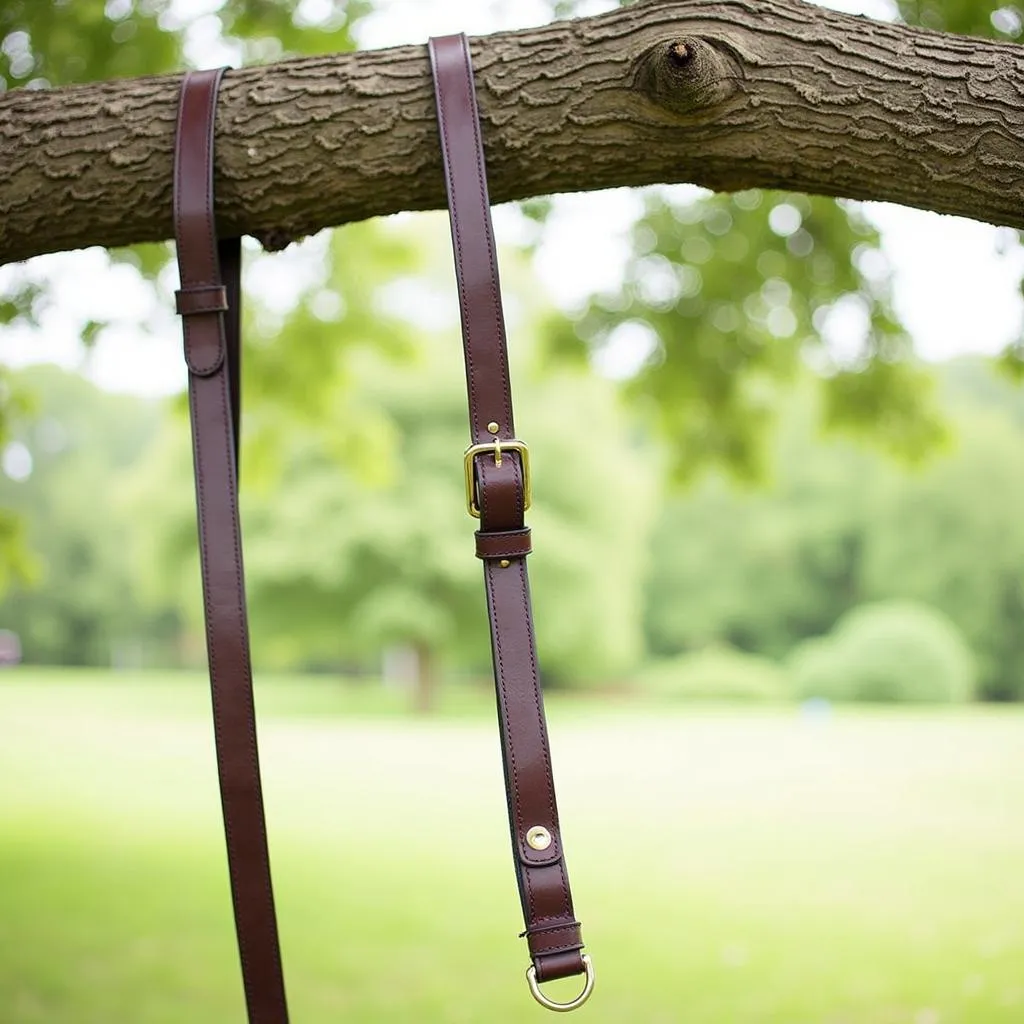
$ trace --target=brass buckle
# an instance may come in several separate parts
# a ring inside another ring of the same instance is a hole
[[[566,1003],[559,1003],[551,1000],[540,991],[539,984],[536,977],[536,968],[531,964],[526,973],[531,993],[537,1002],[546,1008],[555,1012],[569,1012],[583,1005],[589,998],[593,990],[595,977],[592,963],[590,957],[584,953],[582,960],[585,966],[586,976],[584,988],[578,996]]]
[[[482,515],[477,501],[474,474],[474,461],[477,456],[483,454],[492,454],[496,466],[502,466],[502,454],[506,451],[514,451],[519,453],[522,466],[524,497],[524,511],[528,510],[532,503],[532,481],[529,451],[526,443],[517,439],[504,440],[497,438],[492,442],[471,445],[464,452],[464,472],[467,510],[470,516],[479,519]]]

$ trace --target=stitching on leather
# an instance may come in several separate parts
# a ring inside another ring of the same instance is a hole
[[[176,302],[179,306],[183,305],[190,306],[185,315],[215,312],[223,312],[227,303],[226,286],[222,283],[196,285],[191,287],[179,288],[176,292]]]
[[[244,589],[244,582],[242,574],[241,533],[236,479],[235,486],[228,488],[228,500],[231,522],[236,586],[239,599],[239,640],[242,657],[243,675],[248,684],[244,694],[248,719],[246,733],[252,777],[255,781],[255,809],[257,821],[263,838],[267,869],[261,872],[264,904],[269,919],[275,920],[272,886],[269,873],[269,852],[266,846],[266,827],[260,779],[255,724],[255,713],[250,652],[246,627]],[[221,409],[221,423],[230,424],[227,373],[222,370],[218,375],[219,382],[218,393]],[[230,429],[219,433],[225,444],[225,461],[229,467],[233,456]],[[279,939],[275,926],[272,938],[272,953],[279,962]]]
[[[184,175],[181,171],[182,130],[190,91],[195,80],[193,73],[188,72],[183,83],[179,106],[175,148],[176,163],[175,186],[175,225],[179,250],[180,278],[185,279],[184,269],[192,263],[187,251],[191,248],[182,229],[181,196]],[[195,475],[198,509],[201,526],[200,542],[203,547],[208,531],[208,520],[203,467],[205,463],[199,423],[199,388],[206,386],[193,376],[190,382],[193,425],[192,429],[195,452]],[[200,557],[208,653],[212,688],[219,704],[220,695],[216,681],[220,679],[213,630],[212,604],[210,598],[210,579],[207,559]],[[239,955],[244,977],[248,976],[250,963],[246,945],[239,934]],[[221,716],[214,714],[214,728],[219,766],[223,734]],[[190,363],[189,354],[194,327],[186,318],[183,324],[186,361]],[[228,817],[224,816],[225,839],[229,848],[234,849],[235,831]]]
[[[568,915],[573,915],[572,901],[562,853],[562,844],[555,801],[553,778],[549,746],[543,714],[540,705],[540,686],[536,662],[534,629],[528,599],[528,580],[525,560],[520,560],[521,596],[529,640],[528,644],[534,683],[534,698],[545,761],[549,808],[552,822],[557,836],[559,858],[553,866],[557,867],[561,889]],[[516,495],[522,492],[519,488]]]
[[[515,823],[515,845],[519,847],[522,830],[522,819],[518,796],[518,772],[514,747],[509,736],[505,746],[508,752],[513,784],[513,792],[516,797],[511,802]],[[498,684],[500,690],[504,720],[507,724],[510,719],[502,649],[500,631],[496,629],[493,631],[495,651],[497,656],[499,676]],[[485,575],[492,614],[496,619],[498,612],[493,577],[494,569],[491,564],[485,562]],[[532,905],[532,890],[530,886],[529,873],[524,874],[530,904]]]
[[[554,797],[550,754],[543,714],[540,705],[540,684],[536,660],[534,631],[528,596],[528,584],[525,560],[519,560],[519,566],[521,583],[520,594],[527,631],[533,681],[533,697],[541,739],[541,745],[545,762],[548,803],[552,823],[557,831],[558,820]],[[561,845],[559,837],[559,850]]]
[[[213,148],[212,139],[214,128],[212,113],[220,80],[220,74],[215,78],[212,89],[202,81],[202,72],[188,72],[183,83],[176,130],[176,143],[181,139],[187,103],[187,98],[194,88],[206,88],[208,136],[206,144],[208,148],[208,162],[211,168],[211,181],[208,186],[204,179],[204,188],[210,187],[210,202],[206,204],[205,216],[207,224],[207,236],[211,244],[209,268],[211,278],[217,276],[214,272],[217,266],[213,250],[212,238],[214,234],[212,222],[212,166]],[[176,145],[175,206],[176,239],[183,250],[191,250],[190,240],[186,237],[182,227],[181,196],[184,176],[181,172],[181,161],[180,146]],[[179,261],[183,268],[192,264],[191,260],[184,259]],[[200,82],[198,86],[191,85],[196,81]]]
[[[183,255],[184,245],[181,216],[181,203],[180,199],[182,182],[181,163],[181,144],[185,105],[187,92],[192,73],[188,72],[183,80],[176,123],[175,152],[174,183],[175,187],[174,200],[175,231],[178,250],[179,272],[180,278],[186,262]],[[184,280],[179,283],[184,284]]]
[[[449,207],[453,230],[458,287],[461,297],[467,297],[461,232],[455,200],[454,172],[450,158],[451,147],[441,81],[442,77],[440,62],[443,57],[431,40],[430,50],[437,89],[437,110],[440,130],[443,141],[443,164],[449,198]],[[470,409],[472,414],[478,407],[469,320],[468,301],[460,301],[460,312],[464,341],[464,350],[467,367],[467,382],[470,393]],[[475,441],[477,432],[476,425],[471,422],[471,429]]]
[[[208,535],[208,520],[203,467],[205,463],[201,438],[202,432],[198,427],[200,398],[199,389],[206,386],[206,381],[193,378],[190,384],[193,414],[193,438],[195,449],[195,474],[201,530],[200,543],[202,549]],[[200,557],[203,582],[203,593],[207,640],[207,649],[214,702],[219,706],[221,695],[217,681],[220,677],[217,660],[213,629],[212,604],[210,598],[210,582],[209,569],[206,558]],[[214,713],[214,726],[218,771],[221,764],[221,752],[223,748],[223,727],[221,715]],[[238,934],[239,957],[242,965],[243,978],[248,977],[250,964],[247,945]],[[232,821],[227,815],[223,815],[226,843],[230,851],[235,849],[235,832]],[[229,872],[233,891],[235,887],[233,873],[230,869],[232,860],[229,854]]]
[[[508,753],[513,785],[509,803],[513,817],[513,842],[515,847],[517,871],[524,883],[524,913],[529,920],[533,920],[535,897],[528,863],[521,868],[521,839],[523,832],[523,821],[515,749],[507,724],[510,720],[507,690],[500,630],[496,628],[492,630],[498,663],[498,684],[502,702],[503,720],[506,725],[504,746]],[[489,596],[491,613],[496,622],[498,614],[497,599],[495,594],[494,577],[495,568],[492,563],[485,563],[485,577]],[[481,487],[481,516],[486,515],[487,489]]]
[[[206,223],[206,240],[209,246],[209,266],[211,279],[219,278],[216,250],[216,233],[213,210],[214,204],[213,172],[214,158],[215,114],[217,96],[222,73],[214,73],[208,92],[205,126],[206,130],[206,170],[204,174],[204,187],[207,191],[207,200],[204,204],[204,219]]]
[[[537,946],[542,946],[544,954],[556,952],[570,947],[574,945],[579,946],[583,945],[577,936],[578,928],[566,926],[546,931],[530,931],[527,936],[531,939],[545,940],[553,936],[557,937],[562,931],[568,934],[558,946],[548,947],[539,941]]]
[[[262,835],[266,854],[266,833],[255,736],[255,713],[251,684],[251,662],[245,623],[244,586],[241,569],[240,522],[236,486],[229,486],[228,501],[235,553],[235,572],[237,591],[241,598],[238,623],[244,674],[249,683],[246,703],[249,716],[247,735],[251,767],[256,783],[256,819]],[[197,503],[203,539],[208,538],[208,508],[203,468],[205,464],[199,422],[200,388],[218,386],[222,423],[229,423],[226,370],[222,368],[217,385],[193,378],[190,382],[196,469]],[[260,981],[250,989],[252,959],[249,954],[248,929],[238,929],[239,955],[246,984],[246,1002],[266,999],[265,983],[271,986],[270,1000],[281,1010],[282,1020],[286,1014],[283,989],[271,979]],[[220,706],[222,696],[219,684],[220,674],[214,640],[209,568],[204,557],[202,562],[208,655],[213,688]],[[213,114],[220,74],[208,90],[207,118],[208,132],[208,158],[212,166]],[[270,921],[275,922],[268,858],[265,870],[261,872],[264,904]],[[214,255],[215,245],[211,190],[205,210],[206,238]],[[280,948],[276,924],[272,924],[270,953],[280,979]],[[236,849],[236,832],[230,819],[224,818],[226,842],[231,850]],[[220,767],[224,729],[218,714],[214,723]],[[231,429],[219,432],[227,449],[227,466],[231,465]],[[223,318],[219,318],[217,328],[221,345],[225,345]],[[236,888],[235,857],[230,859],[232,890]],[[182,236],[179,201],[175,213],[179,240]],[[182,327],[187,343],[192,330],[187,319]],[[178,173],[176,183],[176,196],[180,197],[181,177]],[[207,373],[218,367],[215,361],[208,368]],[[256,944],[264,930],[260,927],[257,932]],[[212,268],[216,269],[216,258],[213,254]]]
[[[569,943],[556,947],[546,948],[533,954],[538,957],[545,957],[561,953],[580,950],[584,947],[585,943],[581,942]]]
[[[251,664],[245,627],[244,604],[239,605],[239,637],[244,677],[249,683],[246,699],[248,720],[246,732],[252,776],[256,781],[255,795],[257,826],[265,839],[266,831],[260,782],[255,731],[255,709],[252,700],[251,677]],[[229,488],[228,497],[229,514],[232,525],[236,585],[244,603],[244,592],[241,571],[240,524],[235,488]],[[250,969],[252,962],[249,950],[249,929],[240,929],[238,934],[240,959],[244,978],[255,978]],[[275,918],[268,857],[265,871],[261,871],[262,893],[265,911],[271,921]],[[218,377],[221,423],[228,422],[226,375],[222,370]],[[279,938],[274,927],[271,937],[270,952],[276,963],[280,963]],[[229,870],[233,891],[237,885],[237,854],[229,857]],[[237,850],[234,837],[237,833],[225,817],[226,840],[231,850]],[[230,465],[230,437],[228,431],[221,431],[218,436],[225,441],[227,465]],[[220,743],[223,732],[220,722],[215,720],[215,729],[218,740],[218,764],[220,764]],[[211,652],[211,677],[219,679],[214,656]],[[212,634],[208,640],[208,650],[213,652]],[[273,997],[276,1004],[281,1002],[276,990]],[[204,565],[204,577],[209,587],[209,577]],[[209,617],[211,606],[204,596]],[[218,684],[218,704],[222,696]],[[204,499],[204,530],[206,512]],[[262,927],[257,926],[258,932],[263,932]]]
[[[532,882],[532,873],[528,865],[522,869],[521,874],[524,880],[527,897],[527,909],[529,918],[533,920],[535,902],[536,898],[534,892]],[[518,846],[519,841],[519,833],[517,833],[516,840]],[[517,857],[517,864],[520,862]]]
[[[525,529],[517,531],[510,531],[502,533],[478,534],[476,542],[476,552],[477,556],[484,559],[493,558],[514,558],[525,557],[531,553],[532,548],[529,530]]]
[[[565,869],[564,861],[560,860],[557,865],[565,904],[570,915],[573,911],[571,893],[569,887],[567,873]]]
[[[204,205],[205,239],[208,246],[210,277],[211,281],[220,277],[216,252],[216,231],[214,217],[213,164],[216,102],[222,73],[214,73],[207,90],[207,103],[205,117],[205,136],[206,156],[203,187],[206,192]],[[211,374],[217,367],[223,356],[225,344],[223,317],[218,315],[216,326],[217,346],[209,362],[201,367],[197,363],[196,372]]]
[[[203,185],[206,200],[204,204],[205,236],[209,249],[208,278],[218,278],[215,250],[215,226],[213,220],[213,187],[212,183],[214,122],[215,105],[222,72],[216,72],[210,81],[202,73],[188,72],[183,82],[176,129],[175,217],[176,241],[181,250],[179,254],[179,274],[181,286],[186,287],[185,271],[194,261],[185,254],[192,252],[191,240],[184,231],[181,209],[181,197],[184,175],[181,170],[182,132],[190,96],[196,88],[204,89],[206,104],[205,121],[206,131],[204,139],[206,164],[209,168],[209,177],[204,176]],[[217,351],[211,361],[201,364],[192,357],[192,342],[198,339],[185,326],[184,333],[185,358],[191,372],[203,375],[213,372],[218,364]],[[222,330],[222,318],[218,325],[218,331]],[[219,339],[223,346],[223,335]]]
[[[499,677],[497,681],[500,689],[505,724],[509,722],[508,701],[500,631],[496,627],[493,631],[495,652],[497,656]],[[485,562],[485,578],[488,590],[491,614],[496,622],[498,614],[497,602],[494,585],[494,566]],[[518,772],[514,747],[509,736],[505,746],[508,751],[513,783],[513,792],[518,797]],[[515,819],[516,845],[519,846],[519,838],[522,831],[522,821],[521,810],[518,804],[518,799],[513,799],[511,803]],[[482,487],[480,496],[481,506],[481,518],[486,515],[487,495],[486,488]]]
[[[463,64],[470,103],[472,128],[475,142],[474,148],[477,165],[478,189],[483,210],[484,234],[491,263],[490,279],[496,334],[499,346],[506,356],[501,361],[503,389],[502,399],[506,418],[506,428],[512,434],[511,390],[508,372],[506,344],[500,296],[497,284],[497,263],[488,198],[486,191],[486,174],[484,166],[482,142],[479,127],[479,114],[472,73],[471,55],[466,37],[462,35],[459,42],[463,53]]]
[[[554,932],[580,928],[580,923],[574,919],[568,923],[562,923],[551,925],[531,925],[524,934],[532,934]],[[542,918],[537,920],[546,920],[555,919],[561,922],[565,919],[560,916],[556,918]]]
[[[511,393],[501,304],[496,282],[497,264],[488,200],[480,129],[468,43],[463,35],[459,40],[472,120],[477,168],[477,182],[483,215],[484,235],[492,268],[491,297],[498,342],[503,389],[502,400],[507,430],[512,431]],[[448,123],[445,112],[442,63],[446,59],[441,49],[431,40],[430,51],[437,90],[439,127],[443,144],[443,165],[449,194],[457,277],[461,296],[468,299],[460,222],[454,199],[454,170],[449,157],[451,148]],[[540,706],[539,678],[536,660],[534,629],[529,613],[528,586],[524,562],[520,561],[520,598],[526,619],[535,705],[545,769],[550,819],[557,835],[557,823],[549,747]],[[471,416],[480,417],[468,302],[460,302],[461,320],[464,334]],[[514,748],[507,734],[505,744],[513,786],[513,797],[510,801],[517,851],[521,851],[523,820],[519,787],[519,775]],[[566,912],[533,918],[536,897],[531,880],[534,868],[541,866],[516,857],[524,884],[525,910],[532,925],[544,921],[565,921]],[[500,633],[494,630],[494,643],[504,721],[509,721],[505,668]],[[557,865],[561,890],[568,916],[572,917],[572,904],[563,863],[560,858],[561,841],[559,836]],[[517,521],[522,521],[524,500],[520,459],[512,459],[517,482],[515,513]],[[485,562],[485,576],[492,614],[497,614],[497,602],[492,565]],[[481,487],[482,512],[486,515],[486,488]],[[581,948],[576,944],[563,950],[546,950],[544,954]],[[562,925],[552,931],[569,930],[578,925]],[[473,434],[477,440],[478,423],[472,422]]]

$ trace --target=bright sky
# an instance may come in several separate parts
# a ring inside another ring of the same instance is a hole
[[[0,360],[10,365],[49,360],[81,369],[103,387],[146,394],[170,393],[185,386],[178,321],[170,312],[170,279],[157,300],[128,267],[111,267],[103,250],[92,250],[41,257],[27,265],[0,268],[0,290],[19,274],[48,275],[56,284],[54,306],[43,315],[41,331],[7,328],[0,335]],[[895,272],[897,309],[926,358],[941,358],[963,352],[995,352],[1021,333],[1024,313],[1018,284],[1024,272],[1024,251],[1011,244],[1006,255],[999,255],[1000,230],[987,225],[883,204],[867,204],[868,214],[883,233],[884,247]],[[570,309],[590,292],[614,286],[626,252],[625,238],[637,207],[636,194],[625,190],[560,197],[537,263],[538,277],[557,304]],[[474,35],[546,22],[548,8],[538,0],[379,0],[376,12],[360,25],[359,40],[363,48],[422,42],[430,35],[461,31]],[[303,273],[317,258],[315,240],[252,266],[247,281],[285,306]],[[228,57],[211,40],[208,23],[200,22],[190,40],[190,57],[211,65]],[[84,320],[109,317],[115,300],[119,319],[101,335],[93,351],[84,357],[78,335]],[[889,0],[836,0],[828,5],[881,18],[892,17]],[[515,212],[498,208],[495,219],[498,241],[514,242],[522,227]],[[219,0],[178,0],[182,15],[215,10]],[[298,10],[315,19],[325,0],[301,0]],[[592,0],[591,12],[609,7],[607,1]]]

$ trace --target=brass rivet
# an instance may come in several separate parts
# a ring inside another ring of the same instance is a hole
[[[545,850],[551,845],[552,839],[551,833],[543,826],[536,825],[529,828],[526,834],[527,843],[532,848],[539,851]]]
[[[505,568],[509,567],[510,563],[509,559],[502,559],[499,563],[500,567]]]
[[[492,434],[497,434],[500,428],[497,422],[492,421],[487,424],[487,430]]]

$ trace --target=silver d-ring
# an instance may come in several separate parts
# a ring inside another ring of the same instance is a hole
[[[526,975],[531,993],[537,1002],[546,1008],[555,1012],[569,1012],[583,1005],[589,998],[593,990],[595,978],[594,969],[590,957],[584,953],[582,960],[585,966],[586,976],[584,988],[576,998],[566,1003],[559,1003],[549,999],[540,990],[536,975],[536,968],[532,965],[528,968]]]

